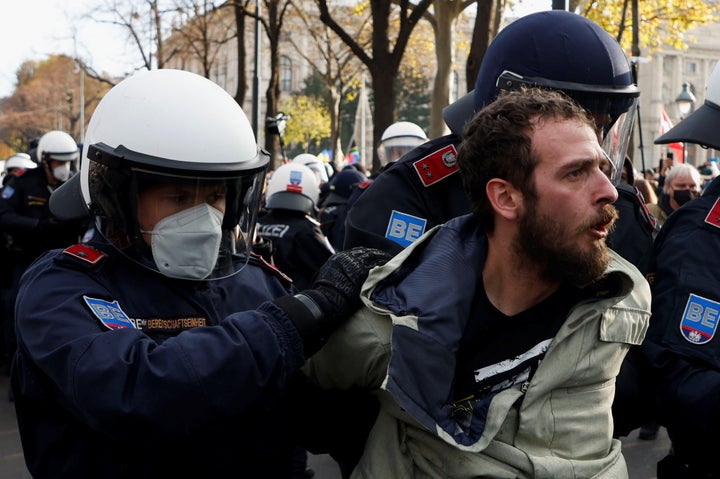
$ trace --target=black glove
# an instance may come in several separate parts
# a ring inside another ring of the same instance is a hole
[[[375,249],[363,247],[356,247],[332,255],[318,271],[311,289],[305,290],[298,295],[279,298],[274,302],[286,312],[297,328],[304,340],[306,356],[312,355],[324,343],[328,335],[361,306],[360,293],[361,288],[372,268],[386,263],[391,257],[388,253]]]

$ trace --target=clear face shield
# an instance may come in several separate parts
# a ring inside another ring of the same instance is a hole
[[[247,264],[251,250],[257,213],[264,182],[265,168],[233,172],[172,170],[125,162],[124,168],[115,168],[110,164],[91,160],[89,166],[89,185],[98,231],[117,249],[134,261],[168,277],[198,281],[220,279],[237,273]]]
[[[607,128],[598,129],[598,133],[602,132],[604,134],[600,139],[602,147],[614,164],[614,175],[609,177],[612,183],[616,186],[620,183],[623,165],[630,141],[632,137],[634,124],[637,110],[637,98],[635,98],[629,110],[619,115],[615,121]]]
[[[378,147],[377,152],[382,166],[398,160],[403,156],[418,146],[428,141],[422,138],[407,136],[402,137],[396,137],[383,140]]]

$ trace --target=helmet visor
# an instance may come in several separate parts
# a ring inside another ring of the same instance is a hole
[[[632,136],[637,108],[637,97],[628,110],[617,117],[614,122],[603,125],[598,124],[598,132],[605,134],[602,138],[601,145],[603,149],[608,155],[614,166],[613,171],[615,175],[609,176],[612,183],[617,186],[621,180],[621,175],[625,158],[627,154],[629,144]],[[598,123],[598,116],[595,114],[596,123]]]
[[[245,266],[249,258],[266,167],[240,171],[208,172],[159,169],[126,161],[123,167],[111,165],[112,161],[90,160],[88,182],[91,200],[91,208],[96,217],[96,229],[117,249],[135,262],[169,277],[194,280],[213,280],[233,275]],[[99,158],[108,159],[107,152]]]
[[[399,136],[391,138],[382,141],[378,148],[377,152],[382,165],[399,160],[403,156],[418,146],[426,142],[428,140],[412,136]]]

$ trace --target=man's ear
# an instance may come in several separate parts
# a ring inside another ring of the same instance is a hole
[[[494,178],[489,181],[486,186],[486,193],[491,204],[495,212],[505,219],[512,221],[517,219],[522,204],[523,196],[517,188],[509,182],[498,178]]]

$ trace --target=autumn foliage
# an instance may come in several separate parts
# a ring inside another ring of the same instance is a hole
[[[13,95],[0,100],[0,142],[14,152],[25,151],[30,140],[41,136],[48,131],[57,129],[68,132],[79,142],[80,132],[80,86],[84,83],[84,122],[88,122],[93,111],[103,94],[109,89],[109,85],[87,78],[81,78],[81,71],[73,59],[63,55],[53,55],[42,61],[25,61],[17,71],[17,85]]]

